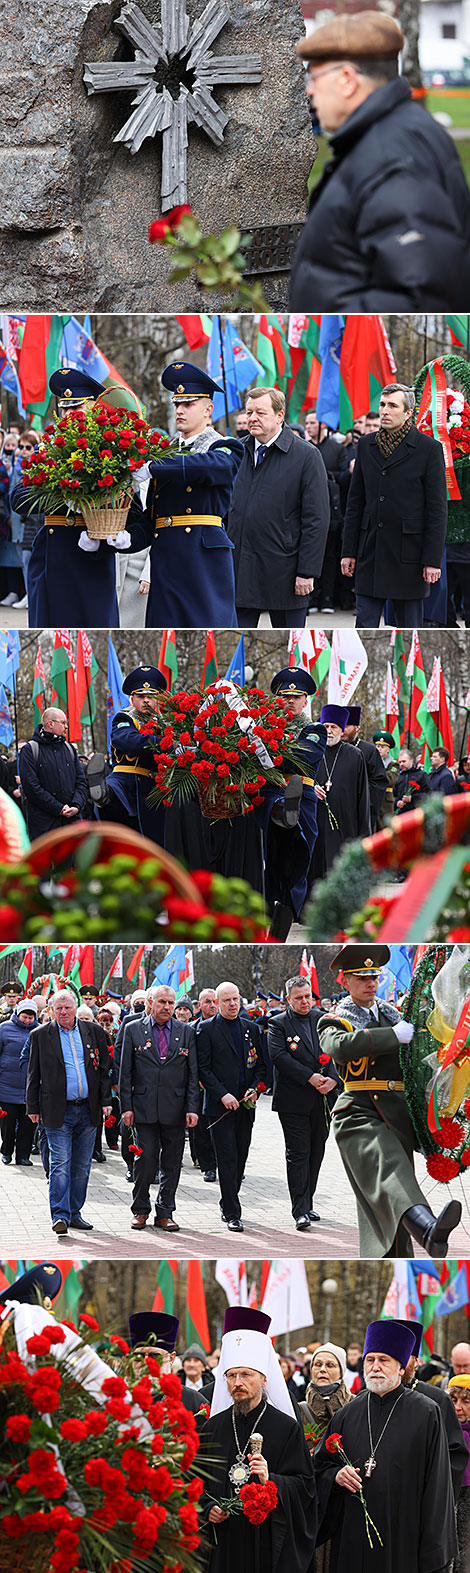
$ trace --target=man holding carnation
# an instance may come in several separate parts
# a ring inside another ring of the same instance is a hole
[[[201,1099],[199,1088],[194,1034],[191,1028],[174,1020],[175,991],[164,985],[158,985],[153,992],[148,1014],[130,1020],[125,1027],[122,1046],[119,1091],[124,1126],[136,1124],[138,1137],[132,1207],[133,1229],[142,1230],[151,1212],[150,1189],[159,1165],[160,1180],[155,1213],[155,1227],[166,1232],[176,1232],[180,1228],[173,1217],[183,1158],[186,1130],[197,1125]]]
[[[312,1462],[269,1336],[270,1317],[250,1308],[231,1308],[226,1310],[220,1360],[216,1369],[210,1417],[202,1430],[199,1462],[207,1455],[209,1476],[202,1503],[208,1524],[215,1531],[208,1566],[210,1573],[262,1573],[314,1573],[317,1512]]]

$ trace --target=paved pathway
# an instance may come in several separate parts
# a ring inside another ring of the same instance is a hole
[[[322,1220],[304,1234],[294,1230],[286,1184],[283,1140],[277,1116],[271,1113],[271,1099],[262,1097],[256,1119],[256,1127],[242,1192],[245,1234],[230,1234],[219,1217],[219,1186],[205,1183],[198,1170],[193,1168],[188,1146],[186,1148],[176,1214],[181,1233],[165,1236],[150,1226],[140,1233],[131,1231],[130,1204],[132,1193],[120,1155],[108,1151],[106,1166],[93,1163],[85,1214],[94,1227],[91,1234],[70,1233],[60,1241],[51,1230],[47,1197],[47,1187],[39,1157],[35,1155],[31,1169],[0,1165],[0,1259],[52,1257],[57,1260],[186,1257],[245,1256],[251,1259],[285,1255],[332,1260],[359,1256],[354,1197],[343,1171],[334,1137],[329,1138],[316,1199]],[[468,1202],[464,1222],[451,1238],[455,1256],[470,1256],[470,1218]],[[424,1190],[432,1193],[432,1205],[437,1211],[446,1201],[448,1193],[425,1177]],[[417,1160],[421,1182],[425,1173],[422,1159]],[[458,1180],[451,1189],[457,1196],[462,1194]]]

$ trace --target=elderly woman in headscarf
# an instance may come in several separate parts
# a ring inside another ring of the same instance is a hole
[[[330,1342],[326,1342],[315,1350],[311,1362],[311,1378],[307,1389],[305,1401],[300,1404],[305,1428],[307,1444],[312,1455],[334,1415],[352,1398],[345,1381],[346,1366],[347,1362],[345,1349]],[[330,1573],[330,1540],[316,1547],[316,1573]]]
[[[470,1568],[470,1374],[460,1374],[450,1378],[447,1390],[460,1423],[469,1453],[469,1460],[465,1472],[456,1505],[457,1521],[458,1555],[454,1563],[454,1573],[467,1573]]]

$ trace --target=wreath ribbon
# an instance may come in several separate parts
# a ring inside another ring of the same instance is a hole
[[[451,446],[447,426],[447,385],[442,360],[432,361],[428,369],[415,424],[420,430],[430,409],[433,435],[440,442],[444,453],[446,479],[449,500],[456,501],[462,498],[455,473]]]
[[[430,1131],[434,1136],[441,1130],[437,1099],[437,1084],[441,1075],[450,1065],[455,1063],[465,1050],[465,1057],[470,1058],[470,995],[464,1005],[457,1025],[433,1080],[428,1105],[428,1123]]]

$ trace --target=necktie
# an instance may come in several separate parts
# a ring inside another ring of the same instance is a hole
[[[256,453],[256,468],[263,462],[267,451],[267,445],[263,444],[259,444]]]
[[[162,1063],[166,1060],[168,1052],[168,1045],[165,1031],[162,1027],[158,1027],[158,1043],[160,1059]]]

